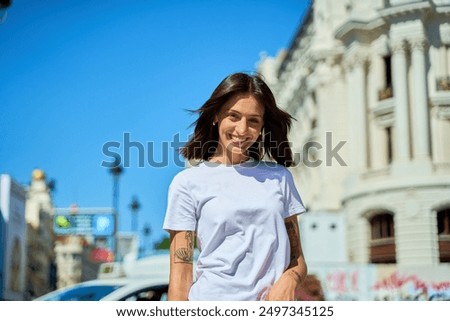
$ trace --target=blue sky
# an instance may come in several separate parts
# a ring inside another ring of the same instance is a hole
[[[10,174],[18,183],[29,184],[33,168],[42,168],[49,178],[57,180],[53,203],[57,207],[68,207],[75,202],[80,207],[108,207],[112,205],[112,176],[100,163],[112,160],[101,152],[106,142],[119,142],[122,148],[109,149],[123,155],[124,134],[129,135],[130,139],[143,145],[148,154],[148,143],[153,144],[155,161],[161,162],[163,145],[172,142],[178,133],[181,141],[186,141],[193,129],[188,126],[196,119],[184,110],[199,108],[220,81],[228,74],[239,71],[253,71],[262,51],[274,57],[280,49],[288,47],[298,27],[308,0],[217,1],[109,0],[13,0],[6,19],[0,26],[0,172]],[[173,149],[168,150],[170,157],[168,165],[157,168],[146,163],[141,169],[138,165],[138,148],[130,148],[130,167],[126,168],[120,179],[119,230],[131,231],[130,201],[135,194],[141,203],[138,219],[140,232],[146,224],[151,226],[153,243],[167,235],[162,229],[168,186],[173,176],[182,169],[173,162]]]

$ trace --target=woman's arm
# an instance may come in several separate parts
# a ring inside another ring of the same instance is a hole
[[[188,300],[188,295],[193,279],[193,265],[194,243],[194,239],[195,233],[192,231],[170,231],[170,273],[169,280],[168,301],[184,301]]]
[[[303,255],[301,245],[299,228],[296,214],[287,218],[285,221],[286,228],[290,243],[291,255],[291,262],[289,266],[277,282],[276,281],[265,300],[278,301],[291,301],[295,299],[295,290],[299,288],[307,274],[307,267]]]

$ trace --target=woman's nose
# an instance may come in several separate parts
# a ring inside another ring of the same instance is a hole
[[[236,130],[238,134],[246,134],[248,129],[247,123],[246,119],[243,118],[242,117],[236,125]]]

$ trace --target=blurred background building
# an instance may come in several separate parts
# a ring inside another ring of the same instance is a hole
[[[45,172],[37,168],[32,172],[31,183],[25,186],[18,183],[9,175],[3,173],[0,178],[0,300],[31,300],[55,289],[97,278],[100,264],[114,261],[115,257],[112,246],[115,242],[111,239],[116,237],[121,250],[121,257],[138,258],[138,236],[134,233],[117,233],[113,208],[79,208],[75,205],[69,208],[54,208],[51,193],[55,183],[47,179]]]
[[[27,225],[25,219],[25,212],[26,192],[25,188],[14,180],[10,175],[2,174],[0,177],[0,270],[0,300],[23,300],[26,286],[27,243],[26,238]]]
[[[55,237],[53,231],[53,206],[51,196],[51,186],[47,183],[45,173],[39,169],[35,169],[32,173],[32,179],[27,193],[25,211],[25,216],[27,224],[27,260],[26,283],[26,299],[31,299],[49,292],[56,289],[56,269],[54,247]]]
[[[280,53],[278,57],[262,57],[258,69],[267,79],[279,103],[297,119],[290,138],[300,161],[293,171],[308,211],[301,219],[305,253],[308,262],[319,263],[347,262],[356,266],[362,264],[377,268],[383,264],[427,278],[417,271],[436,271],[427,277],[429,282],[450,281],[450,146],[447,141],[450,136],[450,0],[423,1],[417,0],[314,0],[301,23],[289,49]],[[337,244],[345,244],[345,251],[336,251]]]

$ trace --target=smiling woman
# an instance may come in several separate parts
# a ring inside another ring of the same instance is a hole
[[[290,173],[286,168],[293,164],[292,154],[287,139],[292,117],[277,107],[273,94],[260,76],[241,73],[236,73],[225,78],[199,110],[193,137],[181,151],[187,160],[200,160],[200,163],[177,174],[170,185],[164,229],[170,232],[170,267],[169,300],[293,300],[297,289],[306,275],[306,267],[301,248],[297,216],[305,210]],[[194,235],[200,251],[195,271],[194,283],[192,255],[194,248]],[[262,161],[266,157],[271,161]]]

